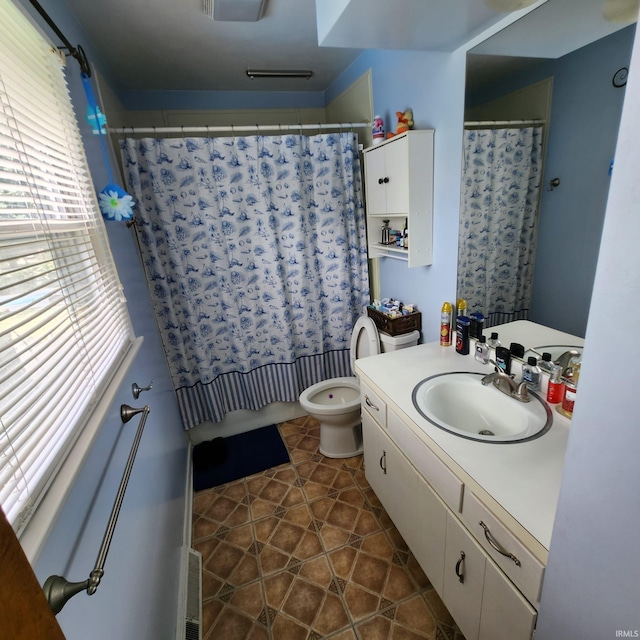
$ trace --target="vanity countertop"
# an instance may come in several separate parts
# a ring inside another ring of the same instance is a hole
[[[376,387],[408,417],[407,425],[419,427],[414,430],[420,438],[447,462],[452,462],[465,472],[471,480],[469,489],[484,491],[548,552],[557,504],[570,422],[552,407],[553,425],[545,435],[531,441],[507,444],[495,444],[469,440],[449,433],[431,424],[413,407],[412,390],[422,380],[432,375],[452,371],[473,371],[490,373],[493,369],[492,365],[483,365],[475,360],[472,347],[470,355],[464,356],[457,353],[454,346],[444,348],[435,342],[358,360],[355,365],[359,375]],[[503,345],[509,346],[510,342],[519,342],[528,349],[537,345],[583,345],[583,339],[527,321],[517,321],[490,328],[483,333],[488,336],[496,330]]]

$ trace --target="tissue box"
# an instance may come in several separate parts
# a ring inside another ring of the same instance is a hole
[[[400,335],[409,333],[415,330],[421,331],[421,312],[414,312],[408,315],[400,315],[393,318],[370,307],[367,307],[367,314],[374,322],[378,330],[392,336]]]

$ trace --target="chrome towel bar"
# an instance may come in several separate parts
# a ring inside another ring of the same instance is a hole
[[[137,414],[142,413],[132,447],[123,474],[94,568],[91,572],[88,579],[80,582],[71,582],[62,576],[54,575],[48,577],[43,586],[43,590],[53,614],[59,613],[70,598],[82,591],[86,590],[88,595],[93,595],[96,591],[104,574],[104,566],[132,469],[147,417],[150,411],[149,406],[135,409],[123,403],[120,409],[121,420],[124,424]]]

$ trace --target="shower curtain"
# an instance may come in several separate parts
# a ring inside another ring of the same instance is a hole
[[[537,217],[541,171],[541,159],[542,127],[466,130],[464,137],[464,161],[460,215],[457,296],[467,301],[468,312],[482,312],[486,317],[488,326],[519,319],[527,319],[530,303],[537,234]]]
[[[187,429],[205,421],[219,422],[227,412],[238,409],[258,409],[273,401],[295,401],[305,388],[323,379],[350,374],[349,353],[351,329],[369,300],[365,225],[357,138],[352,132],[309,137],[296,135],[205,138],[123,140],[121,148],[127,186],[138,202],[136,217],[142,257],[161,336],[184,424]]]

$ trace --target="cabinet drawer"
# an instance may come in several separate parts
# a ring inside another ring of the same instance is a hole
[[[393,410],[389,409],[387,417],[387,426],[389,434],[418,471],[433,488],[444,502],[455,512],[460,512],[461,508],[464,484],[431,450],[413,431],[403,423]]]
[[[468,492],[465,498],[462,514],[462,519],[466,525],[488,554],[520,590],[529,601],[534,604],[538,603],[545,569],[544,565],[531,554],[526,548],[491,512],[473,493]],[[499,552],[496,547],[500,548],[504,553]]]
[[[361,399],[362,407],[367,410],[377,423],[383,427],[386,427],[387,423],[387,407],[386,402],[383,401],[378,394],[371,390],[366,383],[360,381],[361,391]]]

